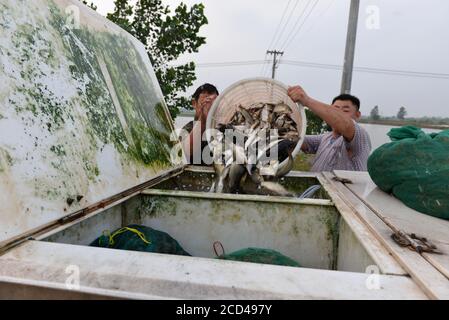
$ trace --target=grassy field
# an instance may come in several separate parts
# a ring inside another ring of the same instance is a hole
[[[309,155],[302,153],[301,153],[297,155],[295,159],[294,166],[293,170],[298,171],[310,171],[311,166],[311,162],[313,159],[314,155]]]

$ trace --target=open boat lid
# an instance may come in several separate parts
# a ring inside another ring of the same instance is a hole
[[[151,64],[143,44],[114,24],[77,0],[46,0],[26,1],[0,0],[0,14],[2,25],[0,32],[0,246],[11,239],[147,181],[182,164],[185,158],[180,148],[173,152],[175,145],[180,146],[177,139],[171,136],[174,131],[173,123]]]

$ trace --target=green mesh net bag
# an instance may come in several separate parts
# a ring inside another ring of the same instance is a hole
[[[105,232],[91,243],[90,246],[136,251],[180,255],[191,256],[179,244],[176,240],[166,233],[161,231],[156,230],[149,227],[137,225],[129,225],[129,226],[115,230],[113,233]]]
[[[368,171],[371,178],[379,188],[388,193],[392,194],[406,205],[420,212],[436,217],[449,220],[449,130],[438,133],[425,134],[421,129],[411,126],[392,129],[388,134],[392,142],[384,145],[375,150],[368,160]]]
[[[216,259],[231,260],[236,261],[257,263],[264,264],[268,264],[285,266],[300,267],[298,263],[292,259],[283,255],[276,251],[268,249],[252,248],[247,248],[228,254],[221,255]]]

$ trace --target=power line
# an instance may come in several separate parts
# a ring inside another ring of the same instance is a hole
[[[300,1],[301,0],[298,0],[292,10],[291,10],[286,22],[283,27],[278,37],[275,42],[275,45],[279,43],[280,42],[285,31]],[[278,61],[276,61],[276,56],[278,53],[281,57],[282,56],[284,52],[283,51],[279,51],[273,50],[275,51],[271,51],[271,55],[272,54],[274,54],[273,62],[272,73],[271,77],[274,78],[275,71],[278,65]],[[302,9],[302,12],[300,12],[300,17],[294,25],[293,28],[294,29],[296,28],[298,20],[304,15],[305,11],[311,0],[308,0],[308,2],[306,6]],[[277,29],[277,31],[282,24],[282,21],[285,16],[285,13],[289,7],[290,1],[289,2],[284,11],[283,17]],[[273,40],[271,42],[268,49],[270,49],[272,44],[273,44]],[[264,76],[268,76],[268,74],[269,70],[266,70],[267,75],[263,74]],[[267,51],[267,53],[270,52],[270,51]],[[289,36],[288,34],[287,39]],[[266,55],[265,58],[263,59],[266,59]],[[264,64],[263,69],[265,66]]]
[[[361,72],[363,72],[385,74],[404,76],[419,77],[427,78],[442,79],[449,79],[449,74],[437,73],[429,73],[421,72],[409,71],[395,70],[379,69],[373,68],[359,67],[355,67],[354,70]]]
[[[439,79],[449,79],[449,73],[440,73],[426,72],[403,70],[379,68],[365,67],[354,67],[354,71],[369,73],[401,76],[414,77],[419,77]],[[204,63],[195,64],[199,68],[224,67],[249,66],[265,64],[267,65],[271,63],[271,60],[249,60],[245,61],[214,62]],[[303,67],[342,71],[342,65],[317,63],[312,62],[289,60],[280,60],[279,64],[289,65]]]
[[[303,17],[307,10],[312,0],[308,0],[304,7],[303,8],[301,12],[296,20],[296,21],[286,38],[284,40],[284,44],[286,39],[287,40],[291,35],[297,27],[299,23]],[[282,45],[281,48],[283,47]]]
[[[270,75],[270,68],[268,63],[265,71],[265,73],[261,76],[267,77],[267,79]],[[269,54],[268,51],[270,50],[267,50],[267,55]],[[271,60],[270,63],[271,65]]]
[[[286,12],[287,14],[287,9],[288,9],[292,0],[289,0],[286,7],[285,8],[283,12],[282,16],[274,34],[271,41],[270,42],[269,46],[268,44],[268,49],[270,49],[273,44],[273,43],[276,38],[276,36],[285,17]]]
[[[283,60],[282,63],[287,65],[300,66],[314,68],[326,69],[337,70],[341,70],[342,68],[343,67],[339,65],[327,64],[316,63],[299,61],[285,60]]]
[[[265,77],[269,77],[270,73],[270,67],[269,69],[268,64],[264,74],[262,75]]]
[[[449,79],[449,74],[443,73],[436,73],[424,72],[412,71],[389,69],[376,68],[364,67],[354,67],[354,71],[369,73],[381,74],[402,76],[413,77],[418,77],[440,79]],[[300,61],[282,60],[281,63],[284,64],[298,66],[313,68],[325,69],[336,70],[341,70],[344,68],[340,65],[313,63]]]
[[[286,22],[283,27],[277,39],[273,45],[273,47],[276,47],[279,41],[282,37],[284,32],[290,21],[292,16],[296,9],[300,1],[301,0],[297,0],[295,5],[294,6],[292,10],[291,10]],[[268,49],[270,49],[269,47]]]
[[[296,31],[297,32],[292,32],[281,47],[284,50],[288,48],[288,47],[292,42],[301,30],[305,23],[307,21],[311,14],[314,10],[319,1],[317,0],[316,0],[313,5],[311,9],[306,16],[299,27]]]
[[[222,62],[218,62],[202,63],[196,64],[196,67],[202,68],[213,67],[221,67],[236,66],[255,65],[266,64],[271,62],[271,60],[249,60],[247,61],[238,61]]]
[[[265,68],[267,64],[263,63],[261,68],[260,75],[263,76],[265,72]],[[268,55],[267,51],[265,54],[264,61],[267,59]]]
[[[277,34],[284,19],[288,9],[292,0],[289,0],[282,14],[281,18],[273,36],[268,46],[268,50],[270,48],[276,38]],[[263,76],[264,76],[266,69],[265,71],[266,64],[263,64],[261,68],[260,74]],[[268,55],[268,52],[266,52],[265,55],[264,60],[266,60]]]
[[[321,12],[316,18],[306,31],[301,34],[303,35],[309,33],[313,28],[316,24],[317,21],[321,21],[321,19],[329,10],[335,2],[335,0],[330,0],[327,7],[322,11]]]

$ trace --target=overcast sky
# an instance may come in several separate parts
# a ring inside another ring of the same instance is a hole
[[[362,101],[362,112],[367,115],[375,105],[379,105],[381,114],[385,116],[395,115],[401,106],[406,106],[409,116],[436,116],[449,117],[449,0],[361,0],[356,50],[355,67],[417,72],[417,76],[401,76],[378,73],[354,72],[352,90]],[[271,76],[271,65],[246,65],[219,67],[200,67],[205,63],[244,61],[257,61],[271,58],[265,54],[267,49],[285,50],[280,62],[296,61],[341,66],[343,62],[350,0],[183,0],[188,5],[202,2],[205,6],[205,13],[210,23],[202,28],[200,34],[206,37],[207,43],[200,48],[198,53],[183,56],[179,62],[194,61],[198,64],[197,73],[198,80],[188,93],[191,94],[198,85],[207,82],[215,84],[220,92],[238,80],[258,76]],[[288,85],[301,84],[312,97],[328,102],[340,92],[341,71],[332,69],[312,68],[281,63],[277,70],[276,79]],[[100,14],[113,11],[113,0],[94,0]],[[174,9],[181,1],[177,0],[162,0]],[[436,74],[429,78],[428,73]]]

